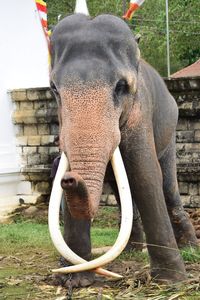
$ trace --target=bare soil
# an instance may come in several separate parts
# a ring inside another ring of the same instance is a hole
[[[60,286],[54,286],[51,271],[57,265],[58,257],[41,252],[31,253],[26,253],[25,249],[22,249],[23,252],[17,253],[13,256],[0,256],[0,299],[27,299],[31,300],[44,299],[55,299],[57,300],[72,299],[152,299],[156,300],[163,299],[200,299],[200,264],[196,263],[186,263],[188,278],[187,282],[181,285],[161,286],[153,282],[149,274],[149,265],[143,261],[131,260],[117,260],[106,268],[125,276],[122,280],[117,281],[108,279],[98,276],[96,282],[91,287],[73,290],[71,298],[70,297],[71,292],[67,289]]]
[[[186,209],[186,210],[189,215],[193,225],[194,226],[197,238],[200,239],[200,209],[193,209],[189,208],[191,209]]]

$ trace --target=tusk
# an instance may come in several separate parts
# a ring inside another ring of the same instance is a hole
[[[76,264],[85,263],[86,261],[74,253],[66,244],[61,233],[59,223],[59,217],[60,205],[63,191],[60,185],[60,183],[61,179],[66,171],[69,170],[69,163],[65,154],[63,153],[62,153],[58,169],[56,173],[56,177],[55,177],[51,194],[49,203],[48,222],[49,226],[49,230],[52,241],[55,247],[62,256],[69,261],[74,264]],[[122,278],[122,276],[118,274],[99,268],[93,271],[101,275],[114,277],[117,278]]]
[[[74,13],[81,13],[87,15],[85,16],[89,16],[89,12],[87,6],[86,0],[76,0],[76,4]]]
[[[132,227],[133,214],[132,201],[131,194],[127,177],[122,158],[118,146],[115,151],[111,160],[112,165],[119,191],[121,204],[121,225],[118,237],[115,243],[111,249],[106,253],[100,257],[89,262],[85,261],[72,252],[65,243],[59,229],[59,246],[62,238],[63,243],[62,248],[62,253],[59,251],[66,258],[66,250],[68,247],[68,253],[67,258],[69,261],[78,265],[66,267],[58,269],[54,269],[53,272],[60,273],[72,273],[77,272],[96,269],[94,271],[98,273],[99,268],[95,269],[106,264],[115,259],[123,250],[127,244],[131,233]],[[54,216],[59,216],[59,208],[56,212],[54,209]],[[53,223],[50,227],[55,226]],[[102,275],[102,268],[101,273]],[[51,233],[51,227],[50,230]]]

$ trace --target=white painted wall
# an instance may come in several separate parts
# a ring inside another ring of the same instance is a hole
[[[48,52],[47,45],[34,0],[10,0],[8,1],[0,1],[0,84],[0,197],[8,195],[13,195],[19,193],[19,178],[20,162],[16,152],[15,141],[15,135],[11,117],[13,109],[13,105],[7,90],[22,88],[43,87],[49,85],[48,74]]]

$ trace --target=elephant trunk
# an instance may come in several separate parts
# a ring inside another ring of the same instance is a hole
[[[79,219],[90,219],[90,212],[91,210],[89,206],[90,200],[90,198],[87,187],[84,181],[81,176],[74,172],[66,172],[64,176],[61,181],[61,185],[65,193],[67,204],[70,212],[73,217]]]
[[[89,154],[84,151],[84,155],[82,155],[82,159],[76,159],[76,155],[73,154],[70,158],[70,167],[72,171],[65,173],[61,181],[61,185],[65,193],[67,204],[70,212],[73,217],[79,219],[92,219],[97,211],[102,191],[103,182],[107,163],[102,160],[98,158],[92,153]],[[78,155],[80,156],[80,152]],[[74,151],[71,152],[74,153]]]

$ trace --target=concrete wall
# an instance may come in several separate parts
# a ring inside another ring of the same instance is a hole
[[[24,184],[31,185],[32,193],[36,193],[39,201],[47,201],[50,190],[50,180],[49,182],[50,169],[53,158],[58,154],[58,150],[54,143],[54,138],[58,133],[58,124],[56,107],[56,103],[51,94],[49,88],[40,88],[36,89],[31,89],[15,90],[11,92],[12,99],[16,106],[16,109],[13,115],[17,138],[17,146],[21,159],[21,171],[23,175]],[[177,163],[178,177],[181,195],[184,205],[192,207],[200,207],[200,76],[199,78],[181,79],[175,79],[165,80],[170,91],[174,96],[179,107],[180,115],[177,130]],[[114,200],[112,195],[108,197],[108,188],[106,187],[104,191],[103,201],[112,204]]]

